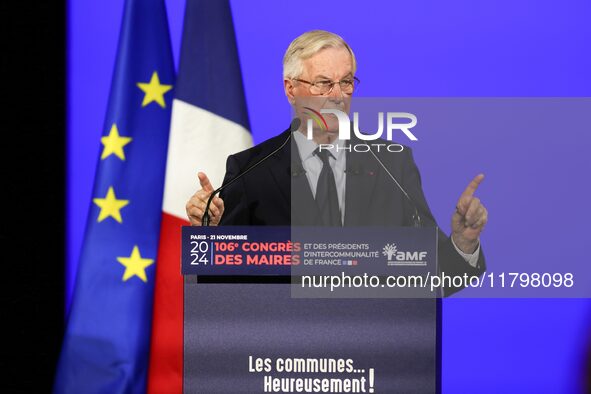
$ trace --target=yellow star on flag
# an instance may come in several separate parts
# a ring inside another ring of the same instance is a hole
[[[142,108],[146,106],[151,102],[156,101],[162,108],[166,107],[164,96],[165,93],[172,89],[172,85],[168,85],[160,84],[160,80],[156,71],[154,71],[152,75],[151,79],[149,83],[137,83],[137,85],[145,94],[142,104]]]
[[[146,268],[154,263],[154,259],[146,259],[141,257],[139,249],[137,245],[135,245],[132,252],[130,257],[117,257],[117,261],[127,268],[125,270],[122,279],[124,282],[134,276],[139,277],[143,282],[147,282],[147,278],[145,270]]]
[[[120,210],[124,207],[129,204],[129,200],[119,200],[116,198],[114,190],[112,186],[110,186],[106,195],[105,198],[94,198],[93,201],[95,204],[101,208],[97,221],[100,222],[109,217],[114,218],[117,222],[122,223],[122,220]]]
[[[116,124],[113,124],[110,130],[109,135],[101,138],[101,142],[104,146],[104,148],[101,156],[101,160],[105,159],[112,154],[114,154],[122,160],[125,160],[125,156],[124,152],[123,147],[128,144],[132,141],[132,137],[124,137],[119,135],[118,129]]]

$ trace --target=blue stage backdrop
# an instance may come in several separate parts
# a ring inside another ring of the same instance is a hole
[[[308,29],[326,29],[340,34],[351,44],[358,58],[359,95],[367,96],[591,96],[591,23],[591,3],[580,1],[517,2],[508,0],[480,3],[466,0],[442,2],[365,1],[318,2],[313,0],[283,2],[269,1],[231,1],[248,107],[255,142],[260,142],[284,129],[290,112],[282,90],[282,55],[291,40]],[[450,215],[463,185],[481,170],[487,176],[478,193],[490,210],[490,222],[482,238],[491,267],[499,260],[538,259],[547,250],[564,258],[587,258],[590,189],[586,181],[574,177],[573,168],[581,172],[591,170],[587,151],[591,146],[591,134],[568,135],[568,130],[556,130],[554,135],[537,135],[531,130],[504,140],[502,147],[479,144],[478,129],[469,135],[426,135],[414,149],[428,199],[441,226],[448,232]],[[445,300],[443,314],[443,392],[574,392],[583,374],[582,358],[590,335],[590,300]],[[85,226],[102,131],[123,8],[123,0],[86,1],[69,0],[68,13],[68,292],[70,296]],[[178,64],[184,0],[167,0],[174,56]],[[458,151],[451,153],[437,149],[451,140]]]

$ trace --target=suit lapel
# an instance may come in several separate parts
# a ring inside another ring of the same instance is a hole
[[[315,225],[320,216],[318,210],[316,202],[311,191],[309,183],[305,173],[295,139],[292,138],[291,145],[291,218],[292,225]]]
[[[268,167],[279,191],[286,204],[290,204],[290,178],[289,155],[289,142],[286,147],[277,153],[270,159],[274,161],[274,164]]]
[[[268,167],[285,203],[291,208],[291,223],[294,225],[314,225],[319,216],[317,206],[312,194],[308,181],[302,166],[296,143],[294,142],[293,136],[289,144],[274,156],[275,164]]]

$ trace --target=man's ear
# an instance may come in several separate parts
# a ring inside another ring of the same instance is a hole
[[[295,87],[293,81],[289,79],[284,79],[284,90],[290,104],[295,104],[295,98],[294,91]]]

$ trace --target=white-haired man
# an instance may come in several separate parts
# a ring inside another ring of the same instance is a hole
[[[337,225],[352,226],[375,225],[412,226],[415,213],[419,212],[422,226],[437,226],[422,192],[420,175],[409,148],[405,147],[401,152],[374,152],[380,159],[381,163],[371,154],[336,148],[357,141],[342,141],[338,139],[338,121],[327,115],[325,128],[314,130],[313,140],[307,140],[303,130],[294,131],[291,141],[237,182],[226,188],[210,207],[211,225]],[[346,111],[358,81],[356,77],[356,60],[352,49],[340,36],[326,31],[317,30],[303,33],[291,43],[284,56],[284,88],[287,99],[299,116],[303,103],[316,106],[319,100],[324,108],[338,108]],[[445,273],[479,275],[485,270],[484,257],[479,242],[479,236],[488,219],[487,210],[474,194],[484,176],[479,174],[469,184],[460,197],[452,217],[452,234],[449,238],[440,231],[438,253],[441,266]],[[250,166],[282,146],[291,133],[290,129],[250,149],[228,157],[225,184]],[[205,173],[199,173],[201,187],[186,204],[187,215],[192,225],[201,225],[207,199],[214,189]],[[322,153],[318,148],[318,144],[332,144],[336,149]],[[394,183],[390,175],[395,177],[409,196],[412,203]]]

